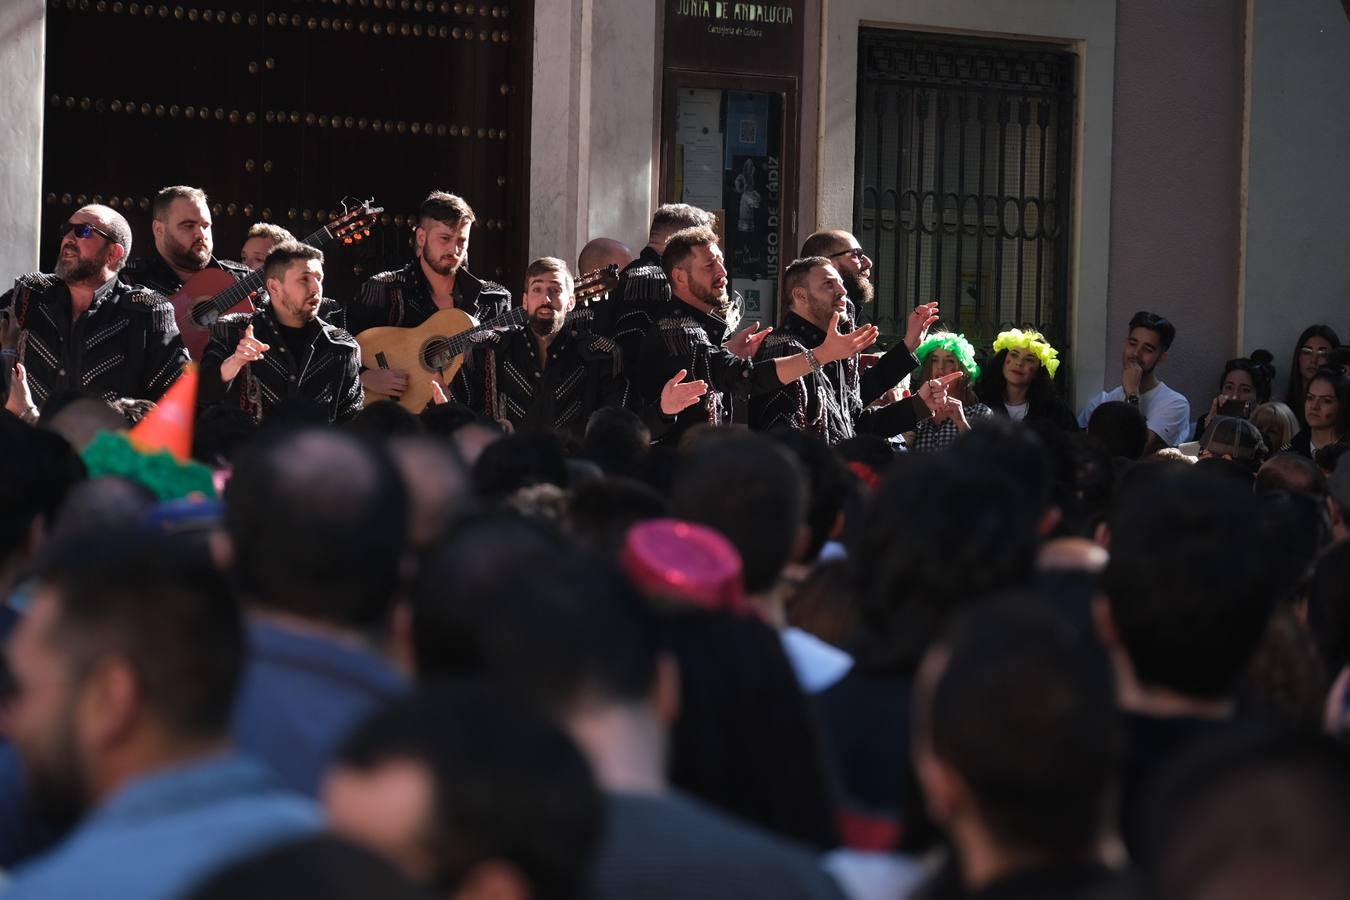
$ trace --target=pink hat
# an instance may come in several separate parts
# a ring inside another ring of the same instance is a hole
[[[629,529],[619,562],[637,588],[652,598],[683,601],[705,608],[743,613],[752,613],[744,594],[741,559],[737,550],[722,534],[706,526],[670,519],[656,519],[638,523]]]

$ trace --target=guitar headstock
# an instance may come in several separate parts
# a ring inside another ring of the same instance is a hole
[[[617,265],[611,264],[602,268],[586,273],[579,277],[574,286],[574,298],[579,302],[586,300],[594,296],[607,293],[617,287],[619,279],[619,270]]]
[[[347,198],[342,201],[343,213],[328,223],[327,228],[333,240],[349,244],[361,241],[370,235],[370,229],[378,220],[384,208],[373,206],[373,200],[358,201]]]

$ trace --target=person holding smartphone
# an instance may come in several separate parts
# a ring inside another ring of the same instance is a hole
[[[1207,426],[1219,416],[1247,419],[1258,405],[1269,401],[1274,373],[1270,354],[1263,350],[1256,350],[1251,357],[1232,358],[1226,362],[1219,383],[1219,393],[1213,400],[1207,413],[1196,422],[1194,433],[1197,439],[1204,434]]]

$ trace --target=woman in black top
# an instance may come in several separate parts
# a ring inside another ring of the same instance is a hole
[[[1301,406],[1306,424],[1291,442],[1290,450],[1315,459],[1318,451],[1333,444],[1346,442],[1350,437],[1350,377],[1338,369],[1321,368],[1308,380],[1304,402]]]
[[[1305,410],[1305,396],[1309,382],[1317,370],[1329,364],[1331,352],[1341,343],[1339,337],[1329,325],[1317,324],[1308,327],[1301,333],[1293,352],[1286,403],[1295,413],[1301,426],[1306,427]]]
[[[1072,412],[1059,397],[1053,381],[1059,365],[1058,352],[1041,333],[1014,328],[1000,333],[993,343],[994,355],[984,369],[984,376],[975,389],[978,396],[997,415],[1029,422],[1045,422],[1066,430],[1078,431],[1078,424]]]

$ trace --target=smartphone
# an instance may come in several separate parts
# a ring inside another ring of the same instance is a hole
[[[1249,417],[1252,407],[1252,401],[1248,400],[1246,401],[1234,399],[1225,402],[1219,409],[1219,415],[1246,419]]]

